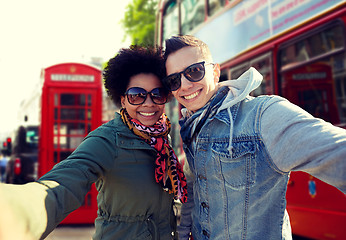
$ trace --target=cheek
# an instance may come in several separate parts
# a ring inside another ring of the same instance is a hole
[[[178,93],[178,89],[177,91],[172,91],[172,95],[177,98]]]
[[[164,111],[165,105],[160,105],[158,112],[160,113],[161,116]]]
[[[127,105],[126,108],[127,112],[131,118],[137,119],[138,118],[136,114],[137,114],[137,110],[136,112],[137,109],[131,106]]]
[[[209,73],[211,74],[208,74],[207,78],[205,78],[205,84],[209,86],[209,90],[210,89],[212,90],[216,88],[218,82],[216,77],[215,76],[213,72]]]

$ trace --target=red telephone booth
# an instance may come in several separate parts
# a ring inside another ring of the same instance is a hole
[[[41,105],[41,119],[39,149],[39,163],[38,171],[40,176],[51,170],[54,165],[67,158],[81,142],[88,133],[101,125],[102,111],[102,93],[101,70],[88,65],[77,63],[62,63],[45,68],[42,72],[43,82]],[[93,223],[97,215],[97,192],[94,185],[86,197],[83,205],[79,209],[68,215],[62,223],[66,224],[75,223],[73,224]]]

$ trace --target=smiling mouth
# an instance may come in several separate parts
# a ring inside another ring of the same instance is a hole
[[[156,113],[154,112],[149,113],[143,112],[139,112],[141,115],[146,116],[152,116]]]
[[[189,100],[195,98],[197,95],[198,97],[199,92],[198,91],[189,95],[183,96],[184,99]]]

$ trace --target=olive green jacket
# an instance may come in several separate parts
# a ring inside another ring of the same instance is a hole
[[[30,187],[41,193],[40,197],[37,201],[41,201],[44,195],[45,209],[47,220],[46,226],[41,227],[44,222],[37,221],[37,226],[30,226],[37,235],[42,234],[42,239],[46,236],[70,213],[81,205],[92,184],[95,183],[98,191],[98,216],[95,222],[96,231],[93,237],[95,239],[129,239],[133,240],[158,239],[164,240],[175,239],[176,221],[173,211],[173,195],[165,192],[159,184],[155,182],[154,174],[156,151],[140,138],[132,133],[123,123],[118,113],[114,119],[89,134],[75,151],[65,160],[56,165],[52,170],[39,179],[38,183],[30,183]],[[45,228],[43,232],[36,230]],[[30,221],[35,221],[29,218]]]

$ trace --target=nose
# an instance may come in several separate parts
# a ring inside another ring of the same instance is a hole
[[[152,101],[152,100],[150,96],[150,94],[148,94],[145,100],[142,105],[151,106],[156,104]]]
[[[192,87],[193,86],[193,82],[189,81],[182,73],[181,75],[181,87],[179,88],[184,89],[188,89]]]

